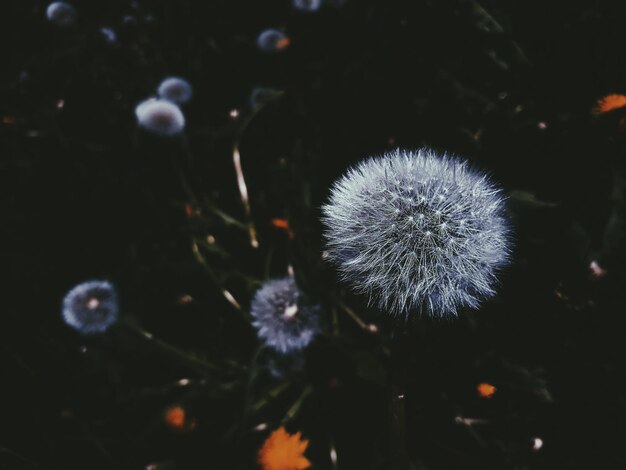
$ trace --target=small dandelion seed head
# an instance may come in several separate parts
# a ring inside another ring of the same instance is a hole
[[[109,27],[103,27],[101,28],[100,29],[100,33],[105,42],[109,44],[116,44],[117,40],[117,36],[116,31]]]
[[[163,80],[158,87],[157,91],[160,98],[164,100],[170,101],[178,105],[181,105],[189,102],[193,94],[192,86],[185,79],[178,77],[170,77]]]
[[[252,324],[256,328],[259,338],[268,346],[282,353],[288,353],[302,349],[309,345],[319,328],[319,306],[309,303],[306,299],[304,294],[297,286],[293,278],[286,278],[267,281],[254,295],[251,305],[251,314],[254,319]]]
[[[367,295],[371,303],[387,313],[408,317],[424,314],[435,317],[455,316],[460,307],[477,308],[482,300],[494,296],[498,272],[509,260],[510,229],[505,215],[504,198],[484,173],[471,169],[464,161],[451,157],[438,155],[426,148],[416,152],[398,151],[364,161],[348,171],[332,188],[330,200],[323,208],[328,257],[337,267],[342,278],[358,292]],[[407,201],[407,187],[413,188],[421,197]]]
[[[118,297],[115,288],[110,282],[94,280],[82,283],[70,290],[63,299],[62,308],[62,316],[66,324],[83,334],[103,333],[117,321],[119,309],[118,304]]]
[[[323,0],[293,0],[293,7],[298,10],[308,12],[313,12],[318,10],[321,6]]]
[[[289,46],[290,40],[282,31],[275,29],[266,29],[260,33],[257,39],[257,47],[262,51],[268,53],[275,53],[284,50]]]
[[[49,21],[55,25],[61,27],[67,27],[71,26],[76,22],[77,16],[76,9],[71,4],[64,2],[53,2],[46,8],[46,16]]]
[[[151,98],[137,105],[135,112],[139,126],[151,133],[166,136],[174,136],[181,133],[185,126],[185,118],[182,112],[178,106],[170,101]]]

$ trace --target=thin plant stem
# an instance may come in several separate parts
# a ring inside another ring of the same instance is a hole
[[[252,218],[251,210],[247,188],[242,168],[240,151],[236,143],[233,148],[233,152],[232,154],[234,166],[237,178],[237,184],[247,221],[250,243],[253,248],[258,248],[259,245],[254,224]]]
[[[216,371],[220,369],[212,363],[203,359],[200,359],[188,353],[183,351],[172,345],[156,337],[151,333],[145,330],[133,322],[128,320],[123,323],[127,328],[145,339],[163,351],[167,352],[181,359],[187,363],[206,370]]]
[[[307,385],[299,397],[289,409],[281,422],[282,425],[284,425],[293,419],[297,415],[306,399],[313,391],[313,386]]]
[[[206,261],[200,250],[199,246],[196,240],[192,240],[192,252],[194,256],[198,262],[204,269],[212,280],[216,285],[221,292],[223,296],[227,301],[231,305],[237,310],[243,314],[243,310],[240,304],[228,290],[224,288],[217,276]]]
[[[284,381],[272,389],[262,398],[255,403],[252,407],[252,411],[256,413],[267,405],[270,401],[270,400],[274,399],[279,396],[282,392],[291,386],[292,382],[290,381]]]
[[[195,207],[202,207],[220,219],[226,224],[235,226],[246,230],[246,225],[227,214],[213,204],[206,198],[203,200],[204,204],[202,205],[192,189],[181,167],[176,158],[172,158],[172,163],[179,180],[181,186],[185,194]]]
[[[30,466],[31,468],[39,470],[45,470],[45,468],[37,463],[5,447],[0,446],[0,454],[6,454],[12,456],[16,459]]]
[[[341,309],[343,311],[362,329],[370,333],[376,333],[378,330],[375,325],[368,324],[363,321],[353,310],[343,303],[340,299],[333,295],[334,300]]]
[[[393,332],[391,344],[391,370],[389,386],[389,412],[390,466],[391,470],[409,470],[409,461],[407,449],[406,426],[406,386],[407,368],[406,364],[407,352],[407,341],[408,337],[407,332],[399,329]]]
[[[239,149],[239,144],[244,133],[248,126],[259,113],[268,103],[268,101],[261,106],[256,107],[253,111],[242,120],[237,133],[233,146],[232,157],[234,168],[236,173],[238,189],[244,210],[246,216],[250,243],[253,248],[258,248],[259,244],[254,224],[252,218],[249,196],[241,162],[241,155]],[[281,97],[283,93],[276,93],[273,99]]]

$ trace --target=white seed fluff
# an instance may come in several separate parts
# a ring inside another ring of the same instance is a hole
[[[319,306],[308,302],[304,294],[298,287],[292,277],[266,281],[261,288],[255,293],[251,303],[250,313],[254,319],[252,324],[256,328],[258,336],[266,345],[283,354],[300,350],[308,346],[318,331],[319,327]]]
[[[389,314],[407,317],[423,314],[434,317],[455,316],[460,307],[477,308],[481,301],[494,295],[498,272],[509,260],[510,229],[505,214],[504,200],[500,191],[485,174],[471,168],[462,160],[444,155],[440,156],[427,148],[413,152],[400,150],[363,161],[347,172],[332,188],[329,202],[323,208],[328,257],[338,268],[341,278],[359,292],[367,295],[371,303]]]
[[[276,53],[285,49],[289,43],[288,37],[280,30],[270,28],[261,32],[257,38],[257,47],[262,51],[268,53]]]
[[[49,21],[59,27],[68,27],[74,24],[77,18],[77,14],[75,8],[71,5],[65,2],[53,2],[46,8],[46,16]]]
[[[135,112],[139,126],[152,133],[165,136],[173,136],[181,133],[185,126],[185,118],[182,112],[178,106],[170,101],[152,98],[142,102],[136,107]]]
[[[63,300],[62,307],[62,316],[66,324],[83,334],[91,334],[102,333],[117,322],[119,309],[117,293],[113,285],[108,281],[95,280],[82,283],[76,286],[67,293]]]
[[[177,77],[170,77],[163,80],[160,84],[157,91],[160,98],[167,100],[179,105],[187,103],[191,98],[193,93],[191,85],[184,79]]]
[[[311,12],[317,11],[321,6],[323,0],[293,0],[292,2],[295,9],[302,11]]]

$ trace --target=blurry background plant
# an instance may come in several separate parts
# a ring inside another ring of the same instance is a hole
[[[1,44],[9,45],[0,77],[2,264],[7,274],[0,337],[6,408],[1,424],[0,463],[7,468],[253,468],[265,440],[280,426],[310,442],[303,455],[317,468],[389,468],[386,388],[389,365],[384,319],[341,286],[323,257],[321,211],[333,181],[362,158],[398,148],[430,147],[449,150],[488,170],[508,194],[517,241],[515,263],[504,275],[501,293],[476,313],[467,313],[451,324],[426,322],[407,341],[407,437],[411,462],[418,468],[622,468],[624,401],[620,385],[624,356],[624,144],[623,107],[595,116],[596,101],[610,94],[624,94],[625,28],[612,3],[583,1],[546,9],[544,2],[362,0],[327,1],[314,13],[295,10],[291,1],[163,2],[153,3],[113,0],[105,4],[75,0],[76,20],[71,28],[60,28],[46,19],[47,2],[9,2]],[[326,325],[299,357],[286,360],[260,345],[248,311],[253,294],[269,279],[287,276],[290,264],[301,290],[321,305]],[[103,335],[79,336],[61,320],[60,302],[69,289],[87,279],[106,279],[118,287],[125,328],[112,328]],[[134,106],[155,93],[158,83],[167,76],[181,76],[194,85],[194,97],[184,108],[185,130],[170,138],[138,131]],[[273,26],[285,32],[290,45],[278,54],[265,54],[257,48],[258,33]],[[179,405],[195,425],[187,432],[172,432],[163,412]],[[251,91],[257,86],[281,91],[251,110]],[[490,400],[476,392],[482,382],[497,388]]]

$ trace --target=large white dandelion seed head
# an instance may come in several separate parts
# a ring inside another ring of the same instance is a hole
[[[46,8],[46,16],[49,21],[59,27],[68,27],[74,24],[77,18],[77,14],[75,8],[71,4],[64,2],[53,2]]]
[[[66,324],[83,334],[103,333],[111,326],[117,322],[119,309],[118,304],[118,297],[114,286],[108,281],[95,280],[82,283],[76,286],[67,293],[62,302],[62,316]]]
[[[139,126],[151,133],[166,136],[174,136],[181,133],[185,126],[185,118],[182,112],[178,106],[170,101],[151,98],[142,102],[136,107],[135,112]]]
[[[363,161],[347,172],[332,188],[329,202],[323,208],[328,259],[336,265],[342,279],[360,293],[366,294],[373,305],[393,315],[408,317],[423,314],[434,317],[456,316],[459,307],[477,308],[482,301],[494,295],[499,270],[509,261],[510,228],[506,218],[504,199],[500,191],[484,173],[470,168],[466,162],[454,157],[440,156],[427,148],[413,152],[400,150]]]
[[[251,303],[251,314],[254,319],[252,325],[256,328],[258,337],[268,346],[282,353],[288,353],[302,349],[309,345],[319,328],[319,315],[320,307],[307,301],[304,294],[298,287],[292,277],[268,281],[256,292]]]
[[[170,77],[163,80],[158,87],[157,91],[160,98],[166,100],[170,101],[176,104],[181,105],[189,102],[193,94],[191,85],[184,79],[177,77]]]

